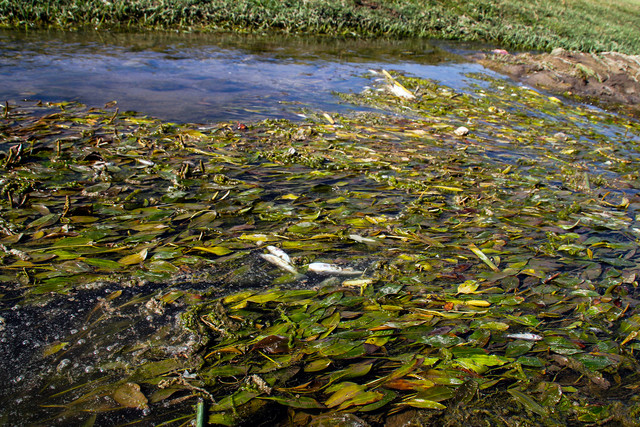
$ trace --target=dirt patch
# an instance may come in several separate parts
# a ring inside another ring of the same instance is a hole
[[[511,54],[503,50],[495,50],[491,53],[475,55],[473,59],[490,69],[506,74],[515,79],[536,87],[597,104],[601,106],[625,111],[635,116],[640,116],[640,55],[626,55],[614,52],[596,54],[575,52],[570,52],[563,49],[556,49],[550,53],[537,54],[529,53]]]

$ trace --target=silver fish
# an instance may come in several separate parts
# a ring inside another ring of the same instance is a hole
[[[539,335],[531,333],[514,333],[512,334],[507,334],[506,337],[508,338],[525,340],[530,341],[538,341],[543,340],[543,337]]]
[[[293,274],[299,274],[297,270],[291,263],[280,257],[272,254],[260,254],[261,257],[267,261],[275,265],[280,268]]]
[[[281,249],[275,246],[270,245],[265,248],[270,252],[270,253],[280,258],[290,264],[291,264],[291,260],[288,254]]]
[[[351,268],[347,267],[342,267],[332,264],[325,263],[319,262],[315,262],[308,265],[308,270],[317,274],[334,275],[341,275],[354,276],[363,274],[363,271],[355,270]]]

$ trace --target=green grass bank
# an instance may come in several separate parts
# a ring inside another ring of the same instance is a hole
[[[38,1],[0,0],[0,26],[11,28],[53,28],[172,29],[191,31],[280,31],[290,33],[372,36],[419,37],[489,42],[509,48],[545,50],[561,47],[569,50],[592,51],[614,51],[630,54],[640,54],[640,38],[637,30],[640,26],[640,0],[601,1],[597,0],[325,0],[47,0]]]

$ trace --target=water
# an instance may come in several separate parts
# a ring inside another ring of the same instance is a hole
[[[341,104],[333,92],[360,92],[371,81],[366,75],[369,69],[392,69],[420,77],[430,78],[457,89],[467,88],[466,72],[486,71],[481,66],[467,62],[455,52],[465,52],[466,46],[423,40],[364,40],[275,36],[154,33],[100,33],[20,32],[1,30],[0,38],[0,100],[18,101],[25,99],[55,102],[71,100],[98,107],[115,100],[121,111],[135,110],[169,121],[202,123],[232,120],[248,120],[270,118],[294,119],[306,108],[337,112],[343,112],[354,107]]]
[[[359,92],[372,82],[367,70],[384,68],[434,80],[457,90],[472,92],[483,87],[483,80],[467,73],[494,74],[462,59],[466,46],[419,40],[407,41],[379,40],[375,41],[273,36],[226,35],[12,32],[0,31],[0,100],[14,102],[24,98],[48,101],[76,101],[98,107],[116,99],[120,110],[137,110],[169,121],[188,122],[246,121],[265,118],[296,118],[307,109],[343,112],[360,107],[343,104],[334,92]],[[96,381],[87,407],[99,408],[114,387],[100,383],[119,367],[142,365],[141,356],[185,361],[195,339],[182,329],[176,317],[185,306],[161,305],[157,301],[177,289],[199,300],[214,282],[177,281],[166,284],[129,281],[117,290],[97,287],[59,296],[44,296],[40,304],[18,305],[24,287],[3,287],[0,328],[0,357],[8,361],[0,372],[0,379],[9,385],[0,394],[6,408],[0,412],[0,425],[20,415],[19,425],[43,419],[52,424],[64,424],[63,419],[46,418],[63,412],[44,405],[83,399],[88,387],[75,388],[85,381]],[[570,116],[539,108],[541,104],[512,101],[511,88],[493,87],[494,102],[504,101],[514,118],[494,123],[477,114],[475,131],[482,145],[483,161],[517,165],[519,161],[540,161],[539,171],[546,166],[556,181],[543,181],[530,192],[544,194],[544,186],[569,193],[562,178],[547,155],[557,155],[541,137],[544,133],[526,132],[537,122],[528,118],[541,119],[582,137],[570,148],[583,151],[591,172],[613,180],[623,173],[630,175],[633,165],[619,167],[593,152],[591,145],[606,143],[626,151],[616,154],[632,160],[639,140],[611,116],[608,122],[591,120],[583,110]],[[279,174],[271,168],[247,171],[248,181],[269,189],[261,195],[264,205],[286,194],[310,194],[322,201],[321,191],[347,181],[352,193],[382,192],[374,182],[357,175],[310,178],[287,171]],[[254,252],[242,259],[244,268],[233,281],[226,277],[222,283],[240,283],[249,287],[271,282],[270,266]],[[385,188],[375,206],[362,197],[353,197],[354,209],[371,209],[388,216],[397,215],[411,193]],[[132,409],[105,414],[113,424],[139,420],[142,415]],[[622,245],[632,241],[632,234],[608,230],[597,238]],[[510,134],[501,135],[512,122],[515,130],[533,143],[512,144]],[[172,408],[164,409],[154,406],[159,421],[173,417]],[[611,192],[622,191],[630,198],[637,195],[637,188],[618,185]],[[473,153],[478,147],[449,139],[449,143]],[[194,413],[189,401],[178,409],[188,415]],[[541,173],[525,166],[521,170],[535,178]],[[636,210],[630,206],[628,223],[633,225]],[[70,384],[48,380],[68,375]],[[241,289],[221,287],[224,293]],[[229,220],[228,228],[239,225]],[[624,252],[612,252],[620,259]],[[635,249],[624,256],[635,256]],[[583,129],[594,129],[589,135]]]

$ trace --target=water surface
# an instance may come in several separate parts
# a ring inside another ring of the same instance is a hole
[[[2,30],[0,36],[0,100],[78,101],[87,105],[101,107],[107,102],[116,101],[120,110],[137,110],[165,120],[184,122],[211,122],[223,120],[245,120],[269,118],[294,118],[306,108],[342,112],[354,107],[341,104],[333,92],[361,91],[370,81],[366,74],[369,69],[393,69],[424,78],[430,78],[457,89],[467,87],[466,72],[485,71],[480,65],[467,63],[457,52],[466,50],[466,46],[426,40],[373,40],[222,34],[132,33],[90,32],[86,33],[41,32],[18,32]]]

